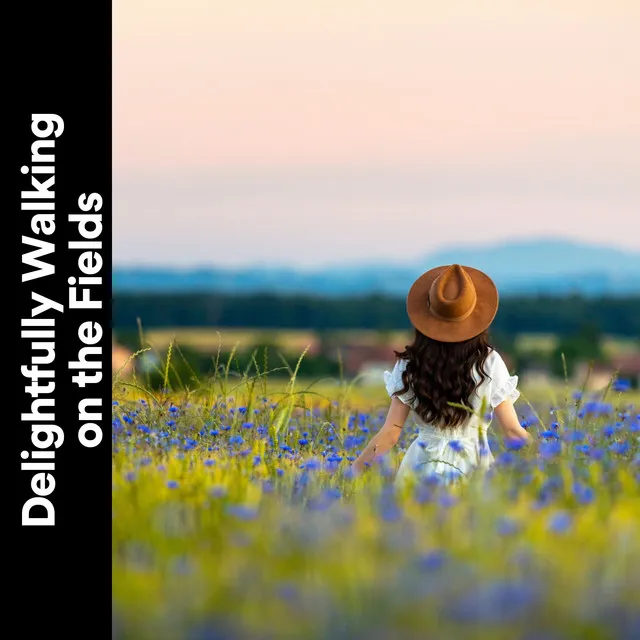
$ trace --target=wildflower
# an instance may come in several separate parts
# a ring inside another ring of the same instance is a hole
[[[136,479],[134,478],[136,477],[134,472],[129,472],[125,474],[125,479],[130,482],[131,482]]]
[[[257,515],[257,511],[255,508],[242,505],[229,505],[226,510],[231,515],[243,520],[250,520],[254,519]]]
[[[510,450],[515,451],[522,449],[526,444],[526,440],[519,438],[505,438],[505,444],[506,448]]]
[[[553,458],[561,453],[562,447],[560,442],[556,440],[550,441],[543,441],[540,445],[539,450],[540,454],[543,459],[548,459]]]
[[[614,454],[622,455],[626,454],[629,450],[629,444],[626,440],[622,442],[615,442],[608,447]]]
[[[463,452],[464,451],[464,447],[460,441],[456,440],[451,440],[448,442],[448,446],[450,446],[454,452],[459,453]]]
[[[497,528],[499,535],[508,536],[517,533],[519,528],[518,523],[514,520],[507,517],[503,517],[498,521]]]
[[[204,465],[208,467],[213,466],[215,465],[215,461],[210,459],[208,459],[204,461]]]
[[[428,571],[435,571],[442,568],[447,560],[447,556],[444,551],[434,550],[423,555],[418,558],[418,566],[422,569]]]
[[[575,483],[574,488],[574,493],[579,503],[584,505],[588,504],[592,502],[594,498],[594,490],[590,487],[586,485],[579,483]]]
[[[255,423],[250,422],[246,422],[242,424],[242,427],[246,429],[250,429],[253,428],[254,424]]]
[[[554,514],[549,518],[548,525],[549,530],[555,533],[563,533],[569,530],[572,524],[572,518],[569,512],[561,511]]]
[[[612,389],[617,392],[625,392],[631,390],[631,384],[629,380],[623,379],[617,379],[612,386]]]
[[[167,486],[169,489],[173,489],[178,487],[178,482],[173,480],[171,480],[167,482]]]
[[[444,493],[438,497],[438,502],[442,507],[447,508],[451,507],[455,505],[457,501],[455,497],[448,493]]]
[[[514,463],[516,459],[513,453],[509,451],[505,451],[498,456],[495,462],[500,465],[508,466]]]

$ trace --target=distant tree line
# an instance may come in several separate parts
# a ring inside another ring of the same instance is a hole
[[[200,294],[115,294],[112,304],[113,328],[117,331],[128,331],[136,329],[138,317],[146,329],[198,327],[310,330],[323,331],[357,329],[382,331],[405,330],[408,326],[404,300],[380,295],[342,299],[307,296]],[[509,335],[524,333],[545,333],[567,336],[579,333],[587,322],[601,333],[635,338],[640,336],[640,295],[634,297],[598,298],[569,297],[559,298],[546,296],[502,298],[492,329],[495,333]]]

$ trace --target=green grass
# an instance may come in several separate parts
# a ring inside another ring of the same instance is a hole
[[[507,452],[491,430],[497,463],[489,477],[476,476],[450,488],[426,484],[393,492],[393,473],[415,433],[408,423],[398,449],[359,478],[349,476],[349,462],[383,421],[388,402],[381,387],[360,388],[343,381],[271,383],[262,371],[236,379],[222,375],[193,388],[162,391],[145,389],[142,381],[115,381],[113,416],[113,598],[115,637],[130,640],[230,638],[366,638],[508,639],[559,638],[605,640],[632,638],[639,625],[640,575],[640,491],[638,395],[611,392],[605,397],[576,399],[564,387],[518,402],[518,409],[535,440],[529,449]],[[550,430],[560,439],[542,437]]]

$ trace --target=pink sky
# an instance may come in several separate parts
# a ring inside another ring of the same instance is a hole
[[[305,266],[359,260],[411,258],[452,243],[552,234],[640,249],[640,4],[636,0],[584,1],[380,1],[237,0],[233,2],[119,1],[114,8],[114,263],[216,264],[239,265],[258,261]]]

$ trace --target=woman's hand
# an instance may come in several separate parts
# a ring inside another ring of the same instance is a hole
[[[379,431],[371,440],[357,459],[353,464],[352,468],[357,474],[361,474],[364,469],[365,464],[372,462],[376,455],[383,455],[389,451],[397,442],[399,438],[405,422],[410,412],[410,408],[398,399],[394,397],[389,410],[386,421]]]

